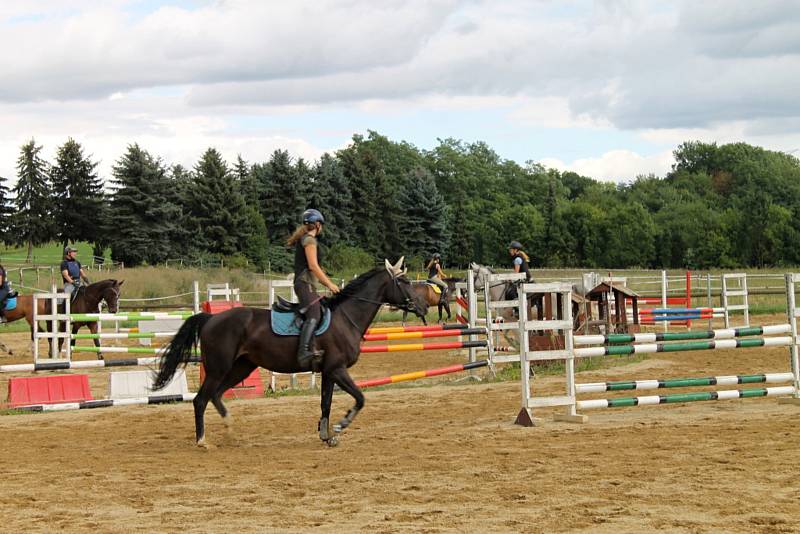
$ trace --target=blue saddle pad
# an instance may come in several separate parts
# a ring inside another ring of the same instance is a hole
[[[300,332],[296,314],[292,312],[280,312],[272,310],[271,315],[271,324],[273,333],[282,336],[298,336]],[[331,321],[331,313],[329,309],[323,307],[323,314],[321,322],[314,334],[321,335],[329,328]]]
[[[7,310],[13,310],[16,308],[17,302],[17,297],[10,297],[5,301],[5,305],[4,309]]]

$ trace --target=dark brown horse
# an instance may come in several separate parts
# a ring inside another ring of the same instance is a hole
[[[117,313],[121,285],[123,281],[108,279],[88,285],[79,287],[78,292],[71,304],[71,313],[97,313],[100,302],[105,302],[111,313]],[[18,295],[15,309],[5,311],[5,317],[9,323],[24,318],[31,327],[31,343],[34,344],[33,333],[33,298],[29,295]],[[82,326],[87,326],[92,333],[97,333],[97,322],[81,323],[72,322],[72,333],[75,334]],[[50,314],[50,302],[46,300],[38,300],[37,315]],[[94,339],[95,346],[100,347],[99,339]],[[45,328],[49,331],[51,323],[47,322]],[[59,349],[63,344],[63,339],[59,339]],[[102,360],[102,355],[98,354],[98,358]]]
[[[437,307],[438,311],[438,322],[443,322],[443,316],[442,311],[445,310],[447,314],[447,322],[451,317],[451,313],[449,305],[455,298],[455,284],[458,282],[463,282],[464,278],[455,278],[449,277],[442,280],[447,284],[447,293],[446,298],[442,299],[441,293],[437,293],[433,284],[424,281],[412,282],[411,286],[414,297],[418,298],[428,306]],[[405,324],[408,312],[404,311],[402,319],[403,324]]]
[[[210,400],[225,422],[229,422],[228,411],[221,399],[224,392],[239,383],[258,367],[281,373],[296,373],[310,370],[299,366],[296,359],[298,338],[294,336],[278,336],[272,332],[270,310],[243,307],[232,309],[216,315],[202,313],[192,316],[183,324],[162,354],[158,373],[154,382],[154,389],[162,389],[171,379],[179,366],[193,360],[193,348],[200,342],[202,363],[205,369],[205,378],[194,400],[194,407],[197,445],[205,446],[204,429],[204,412]],[[337,434],[349,426],[364,404],[364,396],[346,370],[358,361],[362,337],[384,303],[419,314],[424,313],[412,296],[410,282],[405,278],[401,261],[392,266],[387,260],[385,266],[363,274],[351,282],[339,294],[325,301],[331,312],[331,324],[327,331],[316,338],[316,347],[324,352],[322,361],[321,416],[318,427],[319,437],[331,447],[337,443]],[[354,398],[355,404],[332,430],[329,420],[334,384]]]

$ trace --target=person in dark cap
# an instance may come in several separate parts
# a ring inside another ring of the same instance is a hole
[[[64,292],[71,296],[80,285],[82,279],[88,284],[89,280],[81,264],[76,258],[77,249],[67,245],[64,249],[64,258],[60,265],[60,269],[64,286]]]

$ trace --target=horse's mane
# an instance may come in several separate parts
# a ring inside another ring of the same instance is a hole
[[[347,283],[343,289],[337,294],[331,297],[325,297],[323,300],[325,305],[333,311],[342,303],[354,295],[375,276],[385,271],[385,267],[378,267],[360,275],[355,279]]]
[[[477,264],[474,264],[479,270],[484,269],[488,271],[489,273],[494,274],[498,274],[496,270],[491,267],[479,264],[475,263]]]
[[[102,280],[90,284],[89,283],[87,287],[94,286],[100,286],[115,285],[119,282],[115,279],[104,279],[106,280]]]

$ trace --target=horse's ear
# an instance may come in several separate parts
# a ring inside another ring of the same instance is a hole
[[[116,283],[118,284],[116,285],[121,286],[124,282],[124,280],[122,280]]]
[[[401,266],[404,259],[404,257],[400,257],[402,258],[393,266],[386,258],[385,261],[385,267],[392,277],[396,277],[402,274],[402,270]]]

